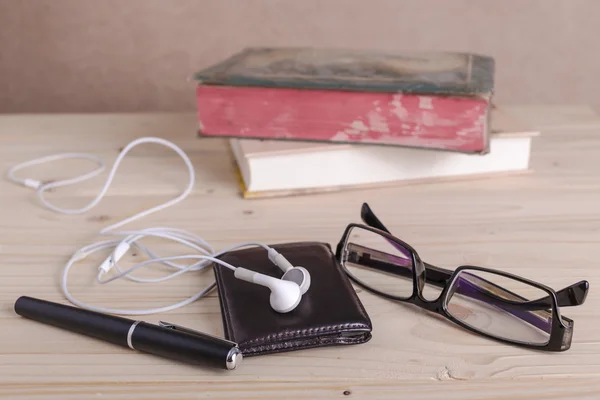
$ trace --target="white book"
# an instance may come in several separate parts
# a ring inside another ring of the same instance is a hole
[[[249,139],[230,139],[230,144],[241,175],[244,198],[278,196],[339,190],[369,186],[378,186],[402,183],[432,181],[462,178],[488,177],[493,174],[502,174],[528,171],[533,138],[540,132],[525,129],[507,114],[496,111],[492,116],[491,124],[493,128],[490,138],[490,151],[484,155],[422,149],[358,144],[334,144],[311,142],[276,141]]]

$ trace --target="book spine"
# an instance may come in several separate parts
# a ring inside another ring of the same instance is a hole
[[[219,86],[199,84],[197,88],[197,101],[200,135],[211,136],[281,140],[318,141],[329,142],[389,145],[394,146],[450,150],[468,153],[488,153],[488,120],[487,119],[490,96],[464,97],[410,94],[276,88]]]

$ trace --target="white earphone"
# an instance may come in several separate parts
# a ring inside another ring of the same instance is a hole
[[[234,273],[235,277],[239,279],[264,286],[270,289],[270,305],[276,312],[285,313],[291,311],[299,304],[302,294],[299,285],[294,282],[281,279],[277,279],[266,275],[248,270],[244,268],[237,268]]]
[[[174,228],[158,227],[136,230],[113,232],[114,229],[134,220],[166,208],[179,202],[189,195],[195,182],[195,173],[189,157],[176,145],[164,139],[151,137],[144,137],[130,142],[119,154],[101,191],[87,206],[77,209],[63,209],[50,204],[44,197],[44,192],[52,188],[60,187],[84,181],[100,174],[104,169],[104,164],[100,159],[92,155],[76,153],[66,153],[39,158],[15,166],[9,170],[7,176],[11,181],[36,190],[39,199],[48,209],[65,214],[80,214],[88,211],[96,205],[106,193],[123,158],[134,147],[143,143],[153,143],[163,145],[173,150],[182,158],[188,169],[189,179],[187,188],[177,197],[167,202],[144,211],[102,229],[99,234],[125,237],[119,239],[102,241],[85,246],[75,252],[65,266],[61,279],[61,288],[66,298],[72,303],[80,307],[99,312],[128,315],[142,315],[169,311],[191,303],[202,297],[215,287],[215,282],[196,294],[181,302],[163,307],[141,310],[114,309],[90,305],[75,298],[67,288],[68,274],[74,263],[83,259],[95,252],[112,248],[111,254],[98,267],[97,282],[105,284],[120,278],[125,278],[136,282],[151,283],[161,282],[191,271],[199,271],[214,263],[222,265],[234,271],[234,276],[239,279],[266,287],[270,290],[270,304],[273,310],[280,313],[290,312],[300,303],[302,296],[309,289],[311,282],[309,273],[305,268],[293,265],[282,255],[274,249],[264,244],[255,242],[242,243],[216,253],[209,244],[201,238],[189,232]],[[79,158],[91,160],[98,164],[98,168],[92,172],[73,178],[44,184],[37,180],[25,178],[16,178],[13,173],[25,167],[68,158]],[[217,258],[227,252],[247,246],[259,246],[267,250],[268,259],[280,268],[284,274],[279,279],[227,263]],[[192,249],[195,253],[178,256],[159,257],[139,241],[146,237],[157,237],[174,241]],[[159,278],[142,278],[131,275],[134,270],[155,263],[160,263],[178,271]],[[126,270],[121,269],[118,263],[132,246],[147,255],[149,259],[138,263]],[[114,267],[119,273],[105,280],[102,279]],[[176,263],[177,260],[196,260],[188,265]]]

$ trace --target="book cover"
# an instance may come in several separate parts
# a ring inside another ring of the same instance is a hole
[[[373,51],[318,48],[248,48],[224,61],[197,73],[195,79],[205,85],[280,87],[310,89],[322,89],[372,91],[454,95],[489,96],[494,88],[494,61],[491,57],[477,54],[445,52],[415,52],[396,54],[390,54]]]
[[[388,54],[369,51],[303,48],[250,48],[196,74],[199,136],[238,137],[242,138],[385,145],[439,149],[483,154],[489,151],[489,110],[494,84],[494,62],[492,58],[476,54],[443,52]]]

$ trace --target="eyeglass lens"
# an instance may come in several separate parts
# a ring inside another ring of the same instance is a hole
[[[549,293],[539,288],[512,278],[490,272],[471,269],[460,270],[453,281],[446,297],[447,310],[450,315],[475,330],[506,340],[526,343],[534,345],[544,345],[548,343],[552,328],[552,303]]]
[[[360,227],[352,227],[348,235],[344,248],[344,265],[349,274],[359,281],[373,289],[400,298],[409,298],[413,292],[412,261],[410,252],[402,246],[391,242],[379,234]]]

